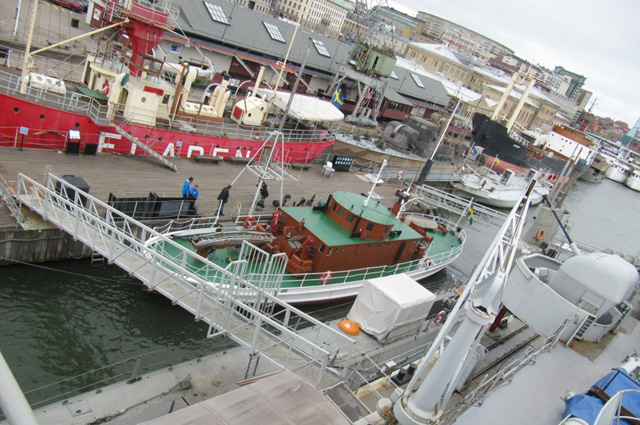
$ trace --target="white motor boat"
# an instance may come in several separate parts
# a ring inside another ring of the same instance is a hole
[[[476,201],[485,205],[501,208],[512,208],[518,200],[527,185],[527,183],[533,176],[533,171],[527,176],[516,175],[512,170],[507,169],[501,175],[493,172],[482,174],[474,172],[463,175],[459,182],[453,184],[457,195],[470,199],[472,198]],[[532,205],[539,204],[542,200],[544,195],[550,193],[550,188],[542,183],[539,182],[532,193],[531,200]]]
[[[626,179],[624,183],[626,186],[636,191],[640,191],[640,169],[638,168],[634,168],[633,171]]]
[[[624,183],[631,173],[631,167],[624,162],[620,161],[615,161],[608,167],[605,173],[606,177],[612,180],[620,183]]]

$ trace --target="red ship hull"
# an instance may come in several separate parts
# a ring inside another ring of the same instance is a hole
[[[5,94],[0,94],[0,146],[30,149],[47,149],[65,151],[67,147],[67,135],[69,129],[80,130],[80,152],[83,152],[87,144],[98,144],[98,152],[143,155],[148,155],[128,139],[120,136],[113,126],[98,125],[88,116],[41,105]],[[208,156],[252,158],[260,149],[269,135],[266,131],[254,130],[251,139],[242,139],[223,136],[224,132],[219,136],[202,135],[174,130],[167,130],[136,124],[123,124],[122,128],[146,144],[153,150],[162,156],[188,158],[195,155]],[[333,138],[320,141],[294,141],[284,143],[284,161],[291,163],[308,163],[322,155],[334,143]],[[274,154],[274,160],[281,160],[282,151],[278,148]],[[22,136],[21,129],[26,129],[26,135]]]

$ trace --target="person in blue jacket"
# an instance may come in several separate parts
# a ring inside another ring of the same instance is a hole
[[[189,191],[188,197],[191,198],[195,198],[195,200],[197,200],[199,195],[199,187],[197,184],[192,187],[194,188],[190,188]]]
[[[184,181],[181,193],[182,193],[183,197],[183,198],[187,198],[189,195],[190,190],[191,188],[191,184],[193,181],[193,177],[190,177]]]

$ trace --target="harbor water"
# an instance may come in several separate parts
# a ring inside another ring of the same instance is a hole
[[[116,266],[92,265],[89,259],[32,265],[25,264],[3,267],[0,285],[0,314],[4,321],[0,334],[0,349],[33,407],[41,407],[54,401],[72,396],[74,390],[94,387],[130,378],[135,371],[142,373],[232,347],[234,342],[223,338],[207,339],[207,324],[194,321],[193,316],[159,295],[143,292],[138,282]],[[640,222],[634,214],[640,210],[640,194],[610,180],[597,184],[578,181],[565,203],[570,212],[570,234],[578,241],[635,256],[640,248]],[[451,268],[432,277],[430,281],[457,279],[465,280],[480,261],[498,229],[475,224],[471,226],[464,220],[464,227],[468,234],[468,243],[462,255]],[[351,303],[307,306],[303,309],[324,321],[345,317]]]

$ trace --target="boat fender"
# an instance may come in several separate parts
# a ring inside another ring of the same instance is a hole
[[[541,230],[540,228],[536,234],[535,239],[538,241],[542,240],[544,238],[545,234],[545,231],[542,227]]]
[[[427,267],[431,266],[432,264],[430,257],[426,256],[428,257],[424,257],[422,261],[423,261],[423,265],[425,265]]]
[[[106,96],[108,96],[110,91],[110,86],[108,81],[105,81],[102,86],[102,93]]]
[[[446,316],[446,312],[443,310],[436,315],[434,319],[434,323],[438,324],[443,322]]]
[[[244,228],[248,228],[252,227],[256,224],[256,220],[255,217],[251,216],[248,216],[244,221]]]
[[[330,281],[331,277],[331,271],[327,271],[321,276],[320,280],[322,284],[323,285],[327,284]]]

